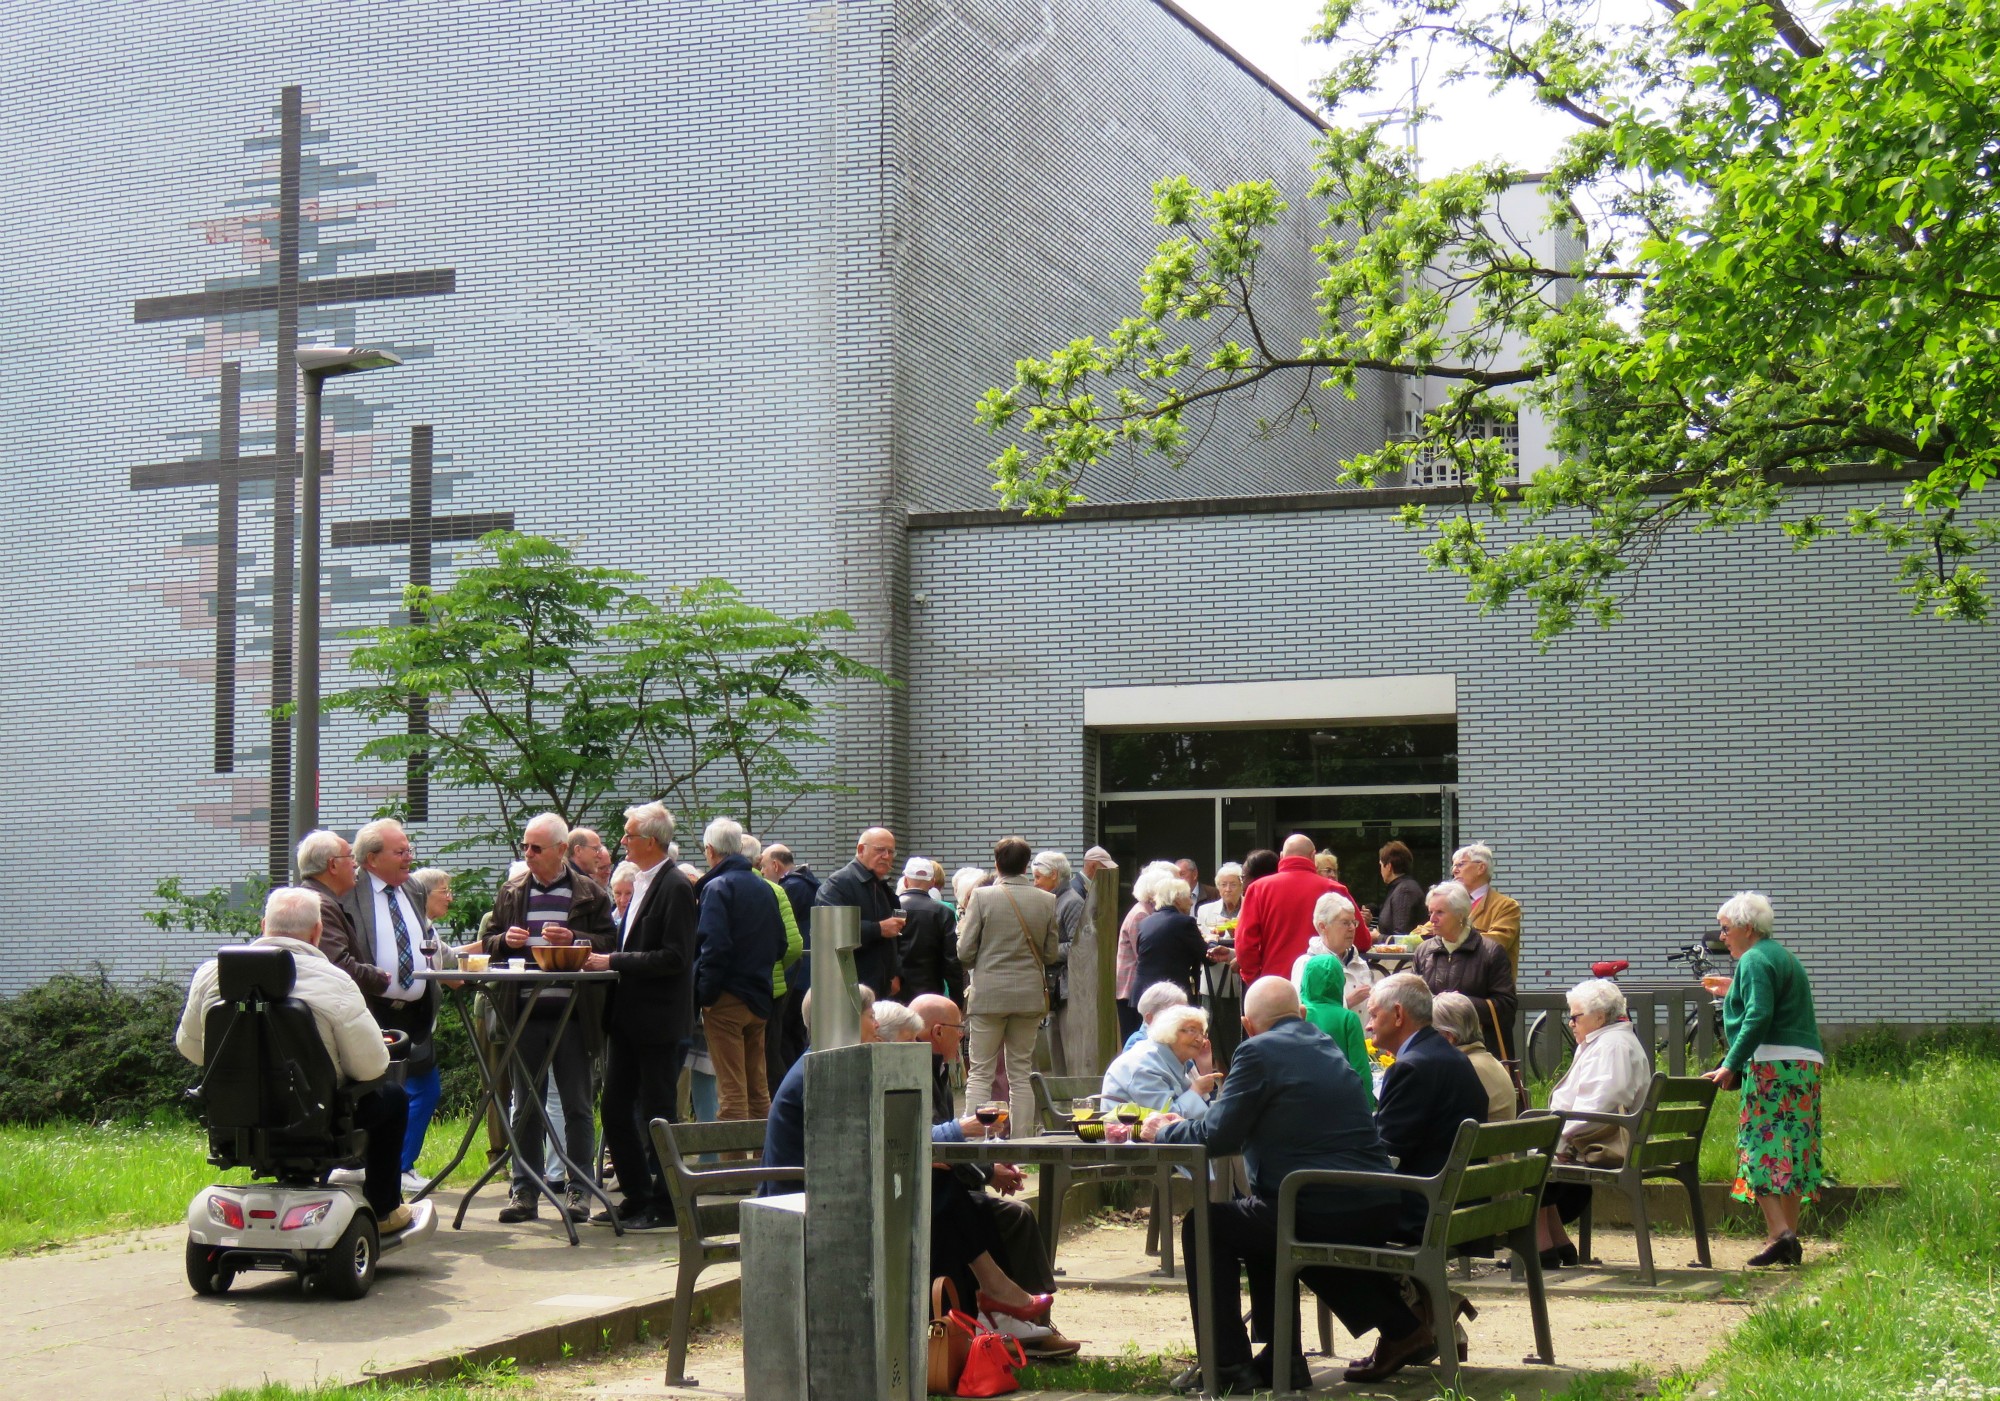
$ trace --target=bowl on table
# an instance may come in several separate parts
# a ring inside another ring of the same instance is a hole
[[[545,971],[555,971],[568,972],[581,970],[592,951],[592,947],[587,944],[560,945],[543,944],[531,946],[531,952],[538,967]]]
[[[1105,1126],[1103,1120],[1094,1116],[1078,1116],[1070,1118],[1070,1126],[1081,1141],[1093,1143],[1103,1142],[1105,1138]]]

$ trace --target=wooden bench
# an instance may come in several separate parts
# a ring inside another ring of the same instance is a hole
[[[666,1379],[668,1387],[696,1386],[684,1373],[696,1280],[708,1266],[741,1261],[739,1213],[741,1203],[766,1182],[799,1181],[801,1169],[767,1169],[760,1165],[766,1125],[764,1120],[709,1122],[679,1124],[656,1118],[649,1127],[676,1217],[679,1240],[679,1259]],[[702,1154],[745,1154],[753,1156],[705,1163],[697,1161]]]
[[[1537,1110],[1538,1115],[1560,1114],[1562,1119],[1614,1125],[1627,1130],[1632,1147],[1623,1166],[1611,1168],[1557,1162],[1552,1168],[1549,1181],[1608,1187],[1621,1191],[1627,1199],[1635,1231],[1641,1277],[1647,1286],[1657,1285],[1644,1183],[1654,1178],[1677,1181],[1687,1194],[1700,1268],[1713,1267],[1700,1189],[1699,1164],[1701,1145],[1717,1092],[1717,1084],[1702,1077],[1675,1077],[1656,1072],[1641,1105],[1630,1114]],[[1578,1223],[1578,1253],[1584,1260],[1591,1260],[1592,1204],[1586,1201]]]
[[[1443,1169],[1431,1178],[1349,1171],[1306,1170],[1290,1173],[1283,1182],[1278,1207],[1273,1333],[1274,1391],[1291,1391],[1290,1363],[1298,1348],[1293,1301],[1303,1272],[1327,1266],[1410,1278],[1427,1297],[1438,1340],[1442,1386],[1446,1395],[1456,1395],[1458,1361],[1453,1332],[1454,1310],[1446,1274],[1451,1260],[1465,1245],[1502,1236],[1527,1263],[1529,1294],[1538,1354],[1525,1360],[1553,1365],[1553,1345],[1534,1227],[1560,1126],[1552,1118],[1536,1117],[1490,1124],[1464,1120]],[[1421,1243],[1409,1247],[1351,1245],[1300,1239],[1296,1228],[1299,1192],[1323,1186],[1393,1188],[1425,1197],[1430,1206]],[[1321,1304],[1323,1337],[1329,1333],[1325,1304]]]

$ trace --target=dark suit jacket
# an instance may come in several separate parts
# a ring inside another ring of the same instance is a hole
[[[1463,1119],[1485,1120],[1489,1097],[1469,1059],[1430,1027],[1422,1027],[1395,1053],[1396,1058],[1385,1078],[1374,1118],[1385,1149],[1400,1160],[1397,1172],[1427,1178],[1442,1169]],[[1405,1199],[1399,1238],[1412,1239],[1422,1228],[1427,1209],[1420,1197],[1410,1196]]]
[[[367,996],[378,997],[388,989],[389,975],[373,963],[373,941],[364,948],[357,948],[349,914],[338,896],[316,878],[308,877],[299,881],[299,887],[313,891],[319,899],[322,921],[321,951],[330,961],[347,973]]]
[[[1176,909],[1157,910],[1142,921],[1137,934],[1137,960],[1134,984],[1135,995],[1159,982],[1173,983],[1194,999],[1199,988],[1201,972],[1206,963],[1206,943],[1196,919]]]
[[[857,859],[850,862],[820,884],[814,900],[816,906],[857,906],[861,913],[861,944],[855,955],[857,980],[872,989],[878,999],[892,996],[894,980],[901,974],[897,938],[882,935],[880,921],[902,913],[890,882],[874,874]]]
[[[956,951],[955,916],[927,891],[906,893],[900,902],[907,921],[898,940],[901,986],[895,1000],[907,1003],[918,995],[929,993],[949,996],[962,1007],[965,1001],[967,980]]]
[[[662,861],[646,890],[644,899],[629,909],[622,947],[610,954],[610,968],[621,976],[608,992],[607,1032],[617,1039],[650,1046],[676,1044],[693,1034],[696,901],[693,886],[674,864]]]
[[[389,975],[373,963],[377,937],[373,879],[365,869],[358,872],[356,885],[336,902],[344,913],[350,933],[349,954],[353,960],[374,970],[377,980],[374,989],[358,975],[370,1012],[382,1028],[404,1030],[416,1042],[429,1042],[434,1027],[440,992],[437,983],[425,983],[423,996],[398,1005],[384,996],[390,984]],[[421,899],[409,898],[419,927],[409,932],[421,943],[429,928]],[[428,1057],[413,1053],[413,1068],[422,1068]],[[406,896],[413,894],[405,887]]]
[[[1275,1205],[1285,1176],[1300,1169],[1390,1172],[1391,1168],[1357,1076],[1331,1038],[1304,1019],[1288,1019],[1238,1045],[1221,1090],[1204,1117],[1172,1123],[1158,1132],[1159,1142],[1203,1142],[1212,1154],[1244,1154],[1255,1196]],[[1307,1193],[1301,1199],[1301,1210],[1326,1215],[1392,1207],[1398,1193],[1339,1188]]]

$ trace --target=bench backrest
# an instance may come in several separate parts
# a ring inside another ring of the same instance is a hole
[[[1505,1234],[1532,1224],[1539,1207],[1543,1188],[1563,1122],[1558,1118],[1540,1116],[1488,1124],[1468,1119],[1462,1123],[1440,1177],[1439,1194],[1426,1227],[1425,1244],[1428,1248],[1449,1247]]]
[[[1650,1087],[1646,1106],[1651,1114],[1640,1123],[1631,1160],[1645,1173],[1698,1163],[1703,1138],[1718,1088],[1714,1082],[1702,1077],[1673,1077],[1657,1073]]]
[[[1057,1131],[1068,1127],[1067,1105],[1070,1100],[1099,1093],[1103,1084],[1102,1077],[1082,1076],[1053,1076],[1031,1071],[1031,1082],[1044,1131]]]

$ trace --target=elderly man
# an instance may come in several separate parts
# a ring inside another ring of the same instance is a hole
[[[1175,863],[1177,877],[1188,884],[1192,901],[1197,906],[1219,898],[1219,891],[1217,886],[1201,882],[1199,865],[1191,858],[1181,858]]]
[[[1235,964],[1245,987],[1265,974],[1288,975],[1297,958],[1304,953],[1314,931],[1312,915],[1319,897],[1330,890],[1341,894],[1359,907],[1345,886],[1319,874],[1314,863],[1315,849],[1312,840],[1303,834],[1292,834],[1284,842],[1277,872],[1249,886],[1244,894],[1235,939]],[[1364,953],[1372,944],[1366,921],[1360,922],[1355,946]]]
[[[859,908],[861,916],[861,945],[855,956],[856,974],[863,983],[881,990],[884,996],[895,997],[900,993],[899,939],[906,921],[889,880],[896,853],[896,836],[886,828],[874,827],[862,832],[857,842],[855,859],[821,883],[815,897],[815,905]]]
[[[801,939],[801,956],[785,970],[787,993],[767,1032],[779,1037],[779,1058],[786,1071],[806,1052],[806,1034],[801,1007],[810,983],[811,913],[820,882],[808,864],[797,862],[791,849],[780,842],[766,846],[758,866],[767,879],[777,884],[789,902]]]
[[[570,864],[581,874],[585,875],[608,890],[613,866],[612,854],[598,833],[594,829],[579,827],[570,830],[568,841]]]
[[[1516,900],[1492,888],[1495,854],[1487,843],[1475,843],[1455,850],[1451,864],[1451,879],[1462,885],[1468,893],[1470,908],[1469,924],[1473,930],[1494,940],[1507,954],[1509,968],[1518,973],[1520,966],[1521,906]],[[1434,931],[1427,924],[1414,931],[1428,938]]]
[[[433,942],[422,899],[406,886],[414,864],[412,847],[400,823],[381,818],[358,829],[351,851],[362,870],[353,887],[338,899],[351,934],[338,962],[349,969],[366,997],[371,1014],[382,1028],[402,1030],[411,1037],[404,1092],[408,1098],[407,1128],[400,1159],[408,1190],[416,1190],[415,1165],[442,1090],[433,1038],[439,994],[437,987],[417,980],[413,975],[432,966],[423,946]],[[363,963],[371,965],[373,974],[365,980],[356,969]]]
[[[333,966],[321,950],[322,908],[316,892],[297,888],[273,890],[267,899],[256,946],[289,950],[294,962],[293,997],[307,1005],[342,1084],[377,1080],[390,1064],[382,1033],[353,978]],[[409,1227],[413,1213],[401,1202],[400,1164],[409,1102],[395,1086],[384,1086],[356,1100],[356,1125],[365,1131],[363,1197],[376,1216],[379,1232],[389,1234]],[[210,960],[196,969],[176,1035],[177,1050],[196,1065],[205,1065],[205,1017],[220,1001],[218,960]]]
[[[720,1120],[767,1118],[771,1099],[763,1037],[774,1008],[773,968],[786,954],[786,932],[779,908],[780,894],[741,855],[742,826],[731,819],[719,818],[709,824],[702,839],[708,869],[694,888],[699,902],[697,927],[696,996],[717,1081]]]
[[[1457,991],[1472,999],[1478,1011],[1485,1043],[1503,1060],[1514,1054],[1510,1039],[1517,1003],[1516,985],[1510,958],[1498,942],[1477,932],[1471,924],[1472,906],[1468,890],[1458,881],[1443,881],[1425,894],[1429,919],[1424,928],[1426,935],[1408,970],[1420,977],[1433,993]]]
[[[298,844],[295,856],[299,887],[313,892],[318,898],[323,926],[318,946],[327,960],[351,976],[364,993],[379,995],[387,989],[388,975],[375,965],[371,953],[356,953],[351,923],[341,901],[355,886],[360,871],[349,843],[334,832],[322,829],[309,832]]]
[[[1058,933],[1057,953],[1048,970],[1049,1005],[1048,1042],[1053,1072],[1059,1076],[1069,1074],[1066,1039],[1067,1007],[1070,986],[1068,964],[1073,944],[1085,935],[1089,902],[1073,888],[1072,870],[1064,852],[1047,849],[1033,856],[1030,871],[1034,886],[1055,896]]]
[[[691,884],[665,856],[676,825],[663,803],[654,802],[625,809],[624,846],[632,869],[632,897],[614,950],[590,954],[585,968],[618,972],[620,980],[609,990],[605,1024],[608,1053],[601,1103],[604,1141],[624,1196],[618,1217],[625,1229],[646,1230],[675,1225],[675,1214],[647,1127],[653,1119],[677,1120],[677,1091],[685,1045],[694,1028],[694,969],[696,949],[696,898]]]
[[[495,958],[523,957],[532,938],[555,944],[587,943],[598,953],[610,953],[618,943],[610,896],[601,885],[569,864],[568,826],[560,814],[539,813],[523,829],[522,846],[525,868],[501,884],[483,946]],[[594,1158],[594,1138],[588,1106],[593,1103],[591,1063],[601,1036],[601,998],[594,987],[577,990],[578,1004],[568,1026],[556,1035],[570,989],[549,989],[535,1000],[518,1042],[520,1062],[532,1066],[547,1060],[565,1110],[562,1120],[563,1152],[578,1172],[589,1172]],[[512,1120],[515,1141],[531,1152],[539,1150],[547,1117],[545,1084],[516,1084]],[[507,1225],[537,1219],[537,1190],[528,1165],[517,1158],[513,1165],[510,1199],[497,1218]],[[589,1216],[581,1182],[570,1180],[564,1208],[575,1221]],[[506,1015],[517,1018],[530,1003],[525,987]]]
[[[1239,1274],[1248,1271],[1253,1324],[1260,1339],[1271,1340],[1276,1306],[1297,1310],[1297,1299],[1273,1300],[1278,1198],[1285,1176],[1300,1169],[1389,1172],[1391,1168],[1364,1099],[1359,1079],[1334,1042],[1302,1017],[1297,992],[1288,979],[1271,975],[1250,985],[1243,1001],[1244,1036],[1220,1093],[1200,1120],[1162,1114],[1149,1117],[1140,1130],[1145,1141],[1205,1144],[1212,1155],[1244,1154],[1254,1195],[1227,1202],[1196,1202],[1194,1209],[1208,1211],[1214,1258],[1198,1259],[1192,1213],[1182,1227],[1189,1274],[1204,1270],[1215,1315],[1216,1358],[1224,1391],[1269,1389],[1274,1379],[1270,1347],[1254,1360],[1241,1319]],[[1343,1188],[1309,1191],[1300,1197],[1297,1227],[1305,1238],[1367,1245],[1385,1242],[1397,1194],[1392,1190]],[[1391,1289],[1381,1290],[1388,1327],[1418,1335],[1427,1332]],[[1199,1391],[1202,1380],[1198,1364],[1174,1380],[1176,1391]],[[1328,1303],[1343,1310],[1351,1291],[1342,1284]],[[1307,1378],[1303,1356],[1291,1360],[1295,1382]],[[1330,1282],[1316,1273],[1314,1288]]]
[[[1405,971],[1385,979],[1370,991],[1364,1030],[1378,1049],[1396,1056],[1382,1087],[1375,1120],[1387,1151],[1398,1158],[1400,1172],[1418,1177],[1433,1175],[1443,1167],[1463,1119],[1484,1120],[1489,1099],[1477,1072],[1465,1055],[1432,1028],[1432,992],[1417,975]],[[1397,1238],[1415,1240],[1422,1230],[1427,1211],[1421,1197],[1407,1196]]]
[[[924,994],[942,994],[962,1005],[966,991],[966,976],[957,956],[955,916],[937,900],[930,860],[918,857],[907,861],[901,881],[900,905],[906,920],[897,944],[901,981],[896,998],[907,1003]]]

